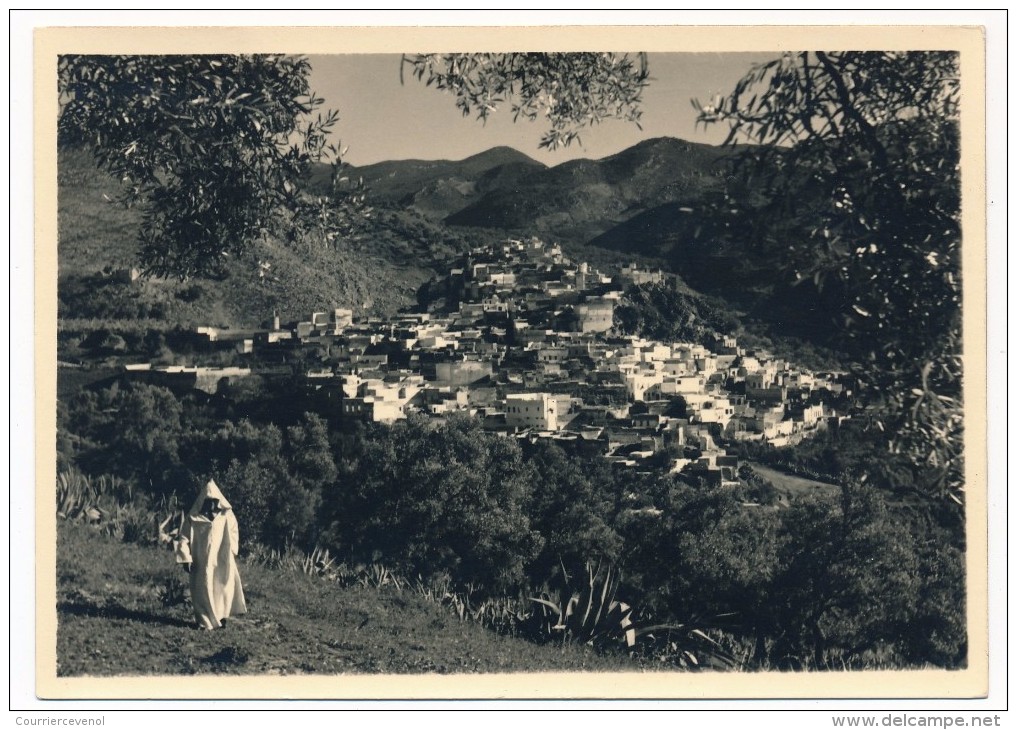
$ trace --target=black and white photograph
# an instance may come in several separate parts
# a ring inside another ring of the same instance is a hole
[[[357,29],[318,29],[304,46],[268,28],[256,43],[204,34],[176,49],[121,33],[78,43],[54,35],[44,64],[53,176],[51,343],[51,453],[39,457],[37,530],[56,546],[51,562],[39,562],[40,616],[52,618],[52,635],[36,636],[55,696],[152,686],[155,696],[188,696],[202,679],[238,687],[257,677],[260,697],[306,679],[312,696],[487,696],[494,677],[521,677],[519,696],[611,697],[732,696],[984,696],[987,686],[985,424],[984,325],[985,192],[961,185],[984,173],[984,117],[967,106],[984,95],[984,49],[978,29],[939,27],[914,43],[885,28],[846,37],[799,28],[784,42],[732,42],[729,30],[678,38],[635,28],[505,36],[392,34],[372,50],[341,51]]]

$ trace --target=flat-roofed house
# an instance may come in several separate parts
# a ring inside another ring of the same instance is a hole
[[[505,414],[506,422],[509,427],[526,429],[533,428],[540,430],[555,431],[559,429],[559,417],[563,414],[561,410],[563,397],[546,393],[519,393],[505,395]]]

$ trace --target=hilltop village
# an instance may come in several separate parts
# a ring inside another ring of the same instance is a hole
[[[319,410],[335,418],[393,423],[415,412],[437,418],[460,410],[481,419],[485,429],[519,439],[552,439],[566,449],[602,456],[618,466],[636,468],[651,463],[672,472],[689,472],[714,484],[736,483],[738,462],[717,443],[725,441],[763,441],[779,446],[792,444],[847,417],[832,406],[849,393],[850,382],[843,374],[810,372],[758,350],[745,350],[734,337],[717,334],[708,342],[659,342],[616,333],[614,313],[628,287],[639,285],[675,286],[674,276],[632,264],[607,274],[568,259],[558,247],[532,238],[472,249],[442,279],[431,282],[423,311],[359,320],[349,308],[314,313],[306,320],[283,325],[277,315],[261,329],[241,331],[202,327],[194,334],[203,349],[251,357],[257,364],[222,367],[127,365],[125,376],[179,389],[199,389],[210,393],[255,373],[269,377],[274,363],[298,361],[306,365],[298,375],[305,393]]]

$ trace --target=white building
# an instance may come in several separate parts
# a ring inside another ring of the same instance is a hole
[[[509,427],[518,428],[534,428],[540,430],[555,431],[560,428],[559,416],[564,415],[562,397],[546,393],[522,393],[520,394],[507,394],[505,400],[505,409],[506,423]]]
[[[406,418],[406,407],[422,389],[422,379],[417,376],[404,379],[397,383],[388,383],[375,379],[360,379],[355,376],[347,376],[343,383],[344,397],[342,405],[343,416],[381,423],[391,423]],[[356,396],[350,397],[350,391],[355,387]]]

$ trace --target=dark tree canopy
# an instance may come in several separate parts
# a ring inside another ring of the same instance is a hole
[[[483,431],[476,419],[457,415],[432,429],[414,417],[385,430],[380,438],[367,442],[357,458],[344,464],[344,488],[331,496],[333,503],[329,518],[331,534],[358,554],[372,549],[381,560],[411,575],[444,572],[481,590],[501,590],[520,583],[527,566],[540,550],[543,538],[532,529],[526,509],[536,486],[533,471],[514,442]]]
[[[841,318],[836,327],[855,359],[874,424],[886,432],[888,445],[925,469],[928,492],[962,501],[960,194],[957,54],[948,52],[796,52],[751,70],[728,96],[695,105],[702,123],[730,123],[730,142],[748,142],[735,185],[716,207],[711,234],[742,238],[772,252],[792,278],[824,291]],[[249,56],[67,56],[60,58],[61,143],[88,143],[101,166],[123,182],[125,202],[143,207],[140,260],[150,273],[182,277],[220,273],[230,257],[243,256],[260,237],[275,235],[291,240],[309,235],[331,242],[359,215],[360,191],[346,187],[337,167],[329,196],[309,197],[299,183],[316,161],[339,163],[340,151],[326,140],[337,119],[335,112],[318,113],[321,103],[310,90],[308,60],[280,55]],[[426,84],[452,93],[462,114],[483,119],[505,104],[516,119],[543,120],[550,126],[540,145],[554,149],[578,140],[581,129],[613,117],[639,123],[642,92],[650,81],[645,54],[591,53],[501,53],[405,55],[402,68]]]
[[[612,117],[639,124],[642,92],[649,82],[646,54],[589,53],[461,53],[457,54],[424,54],[404,56],[404,66],[408,65],[413,76],[431,86],[452,92],[464,117],[474,115],[483,122],[503,104],[509,104],[514,121],[521,118],[531,121],[545,119],[550,126],[539,145],[553,150],[580,141],[580,130]]]
[[[122,202],[140,206],[144,216],[139,238],[141,264],[152,274],[182,277],[220,273],[229,257],[243,256],[256,239],[271,234],[292,238],[310,233],[331,239],[342,228],[351,207],[363,201],[354,190],[340,191],[339,165],[340,149],[328,143],[328,135],[339,118],[335,111],[319,112],[322,102],[309,88],[310,63],[305,58],[276,55],[184,55],[178,56],[64,56],[59,59],[60,143],[89,145],[100,167],[123,182]],[[333,186],[336,200],[312,199],[302,195],[299,183],[316,161],[334,163]]]
[[[364,212],[364,191],[341,175],[341,150],[327,140],[339,117],[335,111],[320,111],[323,102],[310,90],[310,64],[306,58],[280,55],[66,56],[59,58],[60,143],[89,146],[101,168],[123,183],[121,201],[144,211],[139,238],[139,261],[150,274],[179,277],[220,275],[231,257],[243,257],[260,238],[273,235],[288,241],[310,237],[328,245],[348,230]],[[548,54],[457,54],[404,56],[416,77],[455,94],[462,113],[484,119],[503,102],[511,102],[514,118],[546,118],[551,126],[540,145],[554,149],[578,140],[580,129],[612,117],[639,122],[641,93],[649,78],[644,54]],[[332,186],[327,196],[307,196],[301,183],[317,162],[333,163]]]
[[[908,455],[924,469],[929,491],[962,502],[961,336],[959,74],[956,52],[798,52],[753,68],[727,97],[693,103],[703,124],[729,123],[729,143],[749,142],[739,164],[741,194],[732,192],[717,206],[715,235],[738,236],[776,255],[790,276],[824,293],[840,318],[841,344],[855,357],[875,426],[885,431],[891,450]]]

